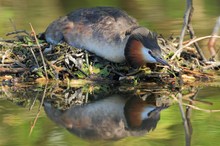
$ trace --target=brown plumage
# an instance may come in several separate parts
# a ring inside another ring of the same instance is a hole
[[[125,12],[116,8],[108,7],[97,7],[91,8],[79,9],[70,13],[67,15],[56,20],[49,25],[45,32],[45,38],[47,42],[53,44],[57,44],[64,41],[73,46],[77,48],[81,48],[89,51],[99,56],[112,62],[120,63],[126,60],[134,67],[138,67],[143,65],[146,63],[161,63],[167,66],[167,64],[161,57],[161,50],[157,43],[157,39],[155,35],[150,31],[146,28],[139,26],[136,20],[130,16]]]
[[[149,131],[155,129],[158,121],[159,121],[160,117],[160,111],[165,107],[158,107],[156,106],[155,95],[152,94],[147,97],[146,101],[145,101],[137,97],[133,97],[127,101],[126,105],[125,103],[124,111],[127,122],[129,129],[134,130],[141,130],[146,129]]]
[[[125,50],[125,54],[127,62],[131,65],[131,66],[136,68],[141,66],[145,64],[144,58],[141,50],[144,46],[143,47],[142,43],[136,40],[132,40],[128,42],[126,47]]]

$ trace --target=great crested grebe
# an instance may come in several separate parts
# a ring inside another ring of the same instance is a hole
[[[161,106],[157,106],[156,103],[157,95],[153,93],[147,96],[146,100],[142,100],[139,96],[135,96],[123,95],[115,94],[107,96],[102,96],[96,95],[97,98],[101,97],[101,99],[96,99],[95,101],[81,105],[72,105],[67,109],[63,110],[54,107],[52,103],[45,101],[44,104],[44,109],[47,116],[54,122],[65,128],[70,132],[77,135],[81,138],[92,139],[103,139],[107,140],[114,139],[120,139],[129,136],[136,136],[145,135],[150,131],[155,129],[160,119],[160,112],[168,107],[169,103],[164,101],[164,102]]]
[[[130,16],[125,12],[116,8],[108,7],[96,7],[94,8],[89,8],[79,9],[70,13],[67,15],[56,20],[49,25],[45,32],[45,37],[47,42],[53,44],[57,44],[62,41],[66,42],[72,46],[79,48],[85,49],[95,54],[112,62],[120,63],[126,61],[133,67],[139,67],[147,63],[160,63],[169,66],[169,64],[162,58],[161,54],[161,50],[157,42],[156,35],[146,28],[139,26],[136,20]]]

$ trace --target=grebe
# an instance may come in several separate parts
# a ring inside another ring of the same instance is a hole
[[[156,106],[156,99],[157,99],[155,94],[151,94],[147,96],[146,100],[142,100],[139,96],[134,96],[113,94],[108,96],[96,96],[103,98],[89,103],[85,103],[82,105],[72,105],[67,109],[63,110],[53,107],[52,103],[45,101],[44,104],[44,109],[47,116],[54,122],[65,128],[70,132],[82,138],[91,139],[103,139],[107,140],[116,139],[120,139],[129,136],[138,136],[143,135],[155,129],[160,119],[160,112],[164,109],[168,108],[168,103],[164,103],[160,106]]]
[[[96,7],[94,8],[89,8],[79,9],[70,13],[67,15],[56,20],[49,25],[45,32],[45,37],[47,42],[55,45],[63,41],[77,48],[81,48],[89,51],[95,54],[112,62],[120,63],[126,61],[133,67],[139,67],[147,63],[160,63],[169,66],[169,64],[162,58],[161,54],[161,50],[157,42],[156,35],[146,28],[139,26],[136,20],[130,16],[125,12],[116,8],[108,7]]]

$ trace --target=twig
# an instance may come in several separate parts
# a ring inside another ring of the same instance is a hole
[[[111,71],[116,74],[122,77],[126,76],[125,75],[117,71],[113,68],[112,67]]]
[[[212,37],[209,39],[208,46],[211,56],[211,58],[214,58],[216,56],[216,52],[214,47],[215,47],[216,42],[216,38],[214,37]],[[217,36],[220,28],[220,18],[219,16],[214,27],[212,34],[212,36]]]
[[[193,131],[193,130],[190,118],[191,117],[192,109],[193,108],[187,107],[186,110],[186,118],[188,126],[189,130],[188,128],[189,134],[190,135],[186,136],[186,145],[190,146],[191,144],[191,139]],[[194,102],[198,94],[198,89],[196,92],[192,94],[190,98],[192,100],[188,103],[190,103],[190,105],[194,104]]]
[[[212,62],[211,65],[208,65],[202,68],[205,70],[212,69],[216,67],[219,67],[220,66],[220,62]]]
[[[186,144],[188,144],[188,138],[190,137],[189,128],[188,121],[187,121],[185,113],[183,109],[182,96],[182,94],[180,93],[177,94],[177,99],[180,111],[184,125],[184,129],[185,133]]]
[[[213,103],[211,102],[199,100],[192,98],[195,96],[196,96],[198,91],[192,93],[190,93],[186,95],[183,96],[183,100],[193,103],[191,102],[197,102],[208,105],[213,105]]]
[[[190,23],[192,15],[193,9],[192,9],[189,20],[189,23],[187,27],[188,30],[190,35],[190,38],[193,39],[195,35],[195,33],[193,29],[192,24]],[[197,42],[195,42],[194,45],[197,51],[203,62],[206,62],[207,60]]]
[[[17,30],[15,31],[6,33],[6,36],[12,35],[16,34],[23,33],[29,36],[31,35],[25,30]]]
[[[183,46],[183,48],[187,47],[191,45],[196,42],[209,38],[213,37],[216,38],[220,39],[220,36],[213,36],[209,35],[209,36],[200,37],[192,40],[190,42]]]
[[[2,67],[4,68],[0,67],[0,74],[15,74],[24,72],[30,70],[26,68],[6,68]]]
[[[41,47],[38,40],[36,36],[36,34],[30,22],[30,26],[33,34],[36,42],[39,49],[40,54],[42,61],[45,73],[46,78],[48,81],[48,77],[47,70],[46,63],[45,63],[43,54],[41,50]]]
[[[43,105],[44,100],[47,92],[45,91],[47,91],[48,81],[45,86],[43,94],[40,105],[39,106],[37,114],[32,125],[31,126],[29,134],[30,137],[32,133],[37,121],[41,111],[41,109]]]
[[[20,36],[21,38],[22,36],[17,34],[22,33],[23,33],[29,36],[30,37],[32,36],[25,30],[17,30],[16,26],[13,20],[10,18],[10,20],[9,18],[10,22],[12,25],[14,29],[14,31],[12,32],[6,33],[6,36],[13,35],[15,34],[15,36],[19,41]]]
[[[29,109],[29,111],[31,111],[34,105],[35,104],[38,97],[38,95],[39,91],[36,96],[35,96],[33,101]]]
[[[220,110],[211,110],[200,108],[196,106],[184,103],[181,103],[182,105],[190,107],[196,110],[202,111],[210,113],[216,112],[220,112]],[[174,100],[178,102],[178,99],[174,96],[171,95],[171,96]]]
[[[11,19],[9,19],[13,27],[15,32],[17,32],[17,29],[15,24],[13,20]],[[19,38],[16,34],[16,38],[19,39]],[[7,37],[7,34],[6,35]]]
[[[195,77],[199,77],[206,76],[207,77],[214,78],[213,74],[207,73],[202,73],[198,71],[194,71],[189,69],[190,68],[182,67],[181,66],[182,72],[187,73],[188,73],[195,76]]]
[[[192,108],[197,110],[206,112],[211,113],[216,112],[220,112],[220,110],[211,110],[200,108],[196,106],[190,105],[191,104],[182,103],[183,105],[188,106]]]
[[[194,31],[192,25],[190,24],[193,11],[193,1],[191,0],[187,0],[187,7],[185,12],[183,25],[181,33],[179,42],[179,46],[178,50],[175,54],[171,59],[172,60],[177,57],[179,58],[181,53],[183,49],[183,42],[185,34],[186,29],[188,29],[188,30],[190,34],[190,36],[191,40],[194,36]],[[197,42],[194,42],[194,45],[198,53],[204,62],[206,61],[206,59]]]
[[[14,31],[18,31],[17,30],[16,26],[14,22],[11,18],[9,19],[14,29]]]
[[[77,69],[87,77],[89,77],[89,75],[83,71],[80,67],[76,66],[75,66]]]
[[[187,28],[188,23],[189,25],[189,21],[190,17],[189,19],[192,9],[193,9],[192,6],[192,0],[187,0],[187,6],[184,16],[184,20],[182,30],[180,35],[179,46],[178,50],[181,50],[182,49],[183,39],[184,41],[185,32]],[[179,58],[181,53],[181,52],[180,51],[177,55]],[[172,56],[172,61],[174,59]]]
[[[184,48],[185,48],[191,45],[196,42],[209,38],[213,37],[216,38],[220,39],[220,36],[209,36],[211,35],[208,36],[200,37],[192,40],[181,48],[175,52],[176,53],[172,56],[171,60],[175,59],[176,57],[176,55],[177,57],[179,53],[180,54]]]
[[[30,47],[31,52],[33,56],[38,68],[40,67],[37,59],[32,47]]]
[[[12,62],[17,64],[18,65],[23,68],[26,68],[26,65],[17,60],[16,60],[11,57],[7,57],[8,59],[12,61]]]
[[[2,56],[2,61],[1,59],[2,64],[5,64],[5,58],[6,60],[7,56],[10,56],[7,54],[11,53],[11,50],[9,49],[7,50],[6,50],[4,54]]]
[[[89,56],[87,50],[85,53],[85,56],[87,67],[89,67]]]

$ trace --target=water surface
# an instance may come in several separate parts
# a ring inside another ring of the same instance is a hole
[[[36,1],[32,0],[22,0],[18,1],[8,0],[0,0],[0,36],[2,36],[6,33],[13,30],[13,28],[9,20],[12,19],[16,25],[17,29],[25,29],[30,30],[29,23],[31,23],[35,28],[37,32],[43,32],[51,21],[70,12],[75,9],[86,7],[103,6],[110,6],[117,7],[126,11],[138,20],[140,24],[158,32],[166,36],[173,34],[179,35],[182,25],[182,19],[184,14],[185,8],[185,1],[167,0],[169,1],[157,0],[153,1],[149,0],[132,0],[128,2],[123,0],[103,1],[94,0],[94,1],[85,0],[77,1],[65,0],[67,1],[57,0],[50,0],[46,1],[40,0]],[[192,22],[198,36],[209,35],[212,30],[217,17],[220,15],[220,4],[219,0],[202,0],[198,1],[194,1],[194,9],[193,22]]]
[[[96,145],[156,145],[160,146],[169,145],[169,146],[190,144],[193,146],[199,146],[218,145],[219,142],[220,126],[219,122],[220,116],[219,112],[210,113],[206,111],[202,111],[183,106],[184,113],[189,110],[186,114],[188,117],[188,128],[183,124],[179,104],[169,95],[175,95],[178,93],[167,90],[163,87],[155,92],[146,86],[147,91],[142,92],[143,95],[138,95],[131,91],[121,91],[122,87],[114,87],[114,90],[108,90],[96,89],[91,94],[91,87],[89,87],[90,93],[85,92],[87,88],[72,88],[66,89],[62,87],[58,89],[53,86],[46,87],[32,86],[27,88],[9,87],[2,86],[0,102],[0,132],[0,145],[6,145],[10,146],[17,145],[27,146],[32,145]],[[187,87],[183,96],[183,102],[198,107],[203,110],[220,110],[219,87],[202,87],[204,88]],[[185,132],[186,128],[190,131],[188,135]],[[194,99],[193,103],[189,102],[188,99]],[[45,90],[47,90],[46,96],[43,95]],[[195,97],[193,96],[197,91],[198,93]],[[143,119],[140,121],[140,116]]]

